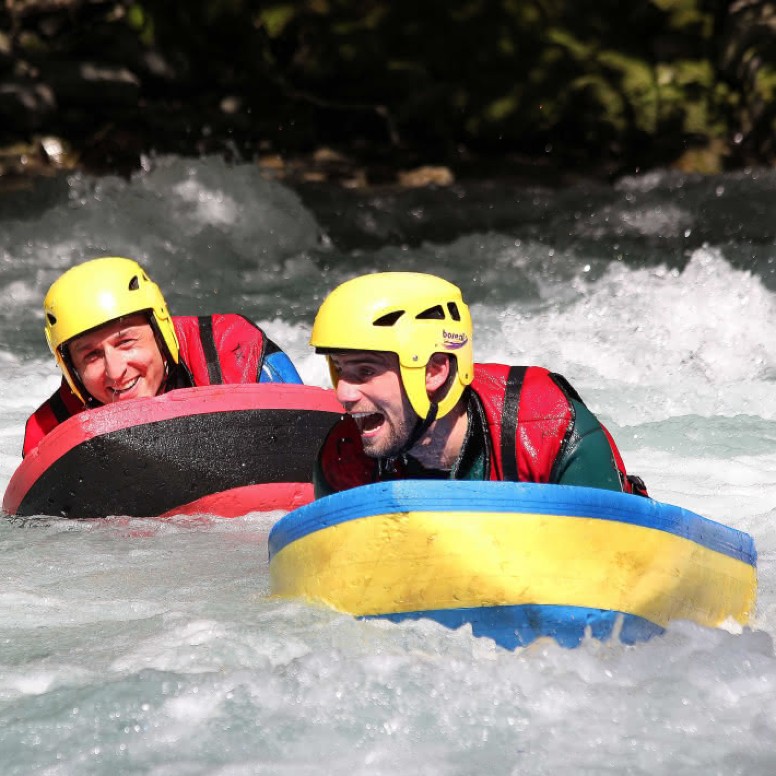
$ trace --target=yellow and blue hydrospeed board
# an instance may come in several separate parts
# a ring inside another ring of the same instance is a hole
[[[569,648],[578,645],[586,634],[603,641],[614,637],[631,644],[661,633],[670,621],[680,619],[717,627],[730,618],[745,626],[753,615],[756,593],[756,549],[750,535],[685,510],[646,498],[592,488],[522,483],[407,480],[366,486],[335,494],[291,512],[274,525],[269,538],[271,586],[274,595],[302,597],[359,617],[386,617],[396,621],[428,617],[454,629],[469,623],[475,635],[490,637],[507,649],[525,645],[540,637],[551,637]]]

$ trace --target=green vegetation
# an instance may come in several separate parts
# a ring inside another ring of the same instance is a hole
[[[701,0],[391,0],[300,0],[296,2],[261,2],[257,0],[123,0],[30,0],[8,4],[0,14],[11,46],[5,69],[50,88],[54,99],[35,116],[19,115],[0,124],[6,144],[33,133],[55,132],[74,142],[79,133],[105,139],[115,130],[139,135],[138,148],[195,152],[220,144],[238,153],[306,153],[326,145],[370,162],[462,164],[466,159],[511,156],[548,159],[558,166],[625,169],[678,162],[690,152],[713,150],[719,166],[773,161],[776,42],[768,3]],[[47,79],[48,66],[64,62],[101,62],[126,71],[120,92],[103,90],[107,98],[96,106],[60,75]]]

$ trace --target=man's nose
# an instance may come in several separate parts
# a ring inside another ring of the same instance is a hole
[[[118,351],[111,348],[106,348],[103,356],[104,360],[106,377],[112,381],[116,381],[123,375],[126,370],[126,361],[123,355]]]
[[[340,377],[337,382],[336,391],[337,398],[342,404],[349,403],[354,403],[358,401],[361,395],[357,385],[344,378]]]

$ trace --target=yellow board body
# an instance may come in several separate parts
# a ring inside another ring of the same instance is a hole
[[[611,503],[605,500],[606,517],[572,514],[523,511],[517,498],[512,512],[500,498],[497,510],[437,508],[362,514],[356,509],[354,518],[309,520],[293,539],[284,543],[270,556],[271,590],[278,595],[302,597],[357,616],[391,615],[505,607],[554,607],[556,612],[604,611],[636,617],[662,629],[673,619],[690,620],[706,626],[718,626],[730,618],[745,626],[754,612],[757,582],[752,543],[749,555],[746,535],[666,504],[630,521],[624,510],[622,520],[611,514]],[[614,503],[638,507],[638,497],[608,494],[626,499]],[[433,497],[423,489],[413,501],[427,505]],[[692,538],[693,519],[699,522],[703,543]],[[669,514],[677,533],[664,529],[663,514]],[[513,483],[477,483],[480,488],[485,485],[524,487]],[[296,512],[325,507],[325,499]],[[731,551],[729,544],[741,538],[739,552]],[[568,511],[569,503],[560,503],[557,510]],[[367,495],[367,504],[381,505]],[[343,511],[355,511],[347,501]]]

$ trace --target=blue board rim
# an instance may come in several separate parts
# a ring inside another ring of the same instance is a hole
[[[412,512],[442,512],[481,511],[485,513],[524,513],[568,516],[576,518],[608,520],[663,531],[756,567],[757,554],[753,538],[748,534],[683,508],[639,496],[588,487],[506,482],[403,480],[367,485],[327,496],[290,512],[279,520],[271,529],[268,541],[269,560],[286,546],[308,535],[332,526],[377,515]]]

